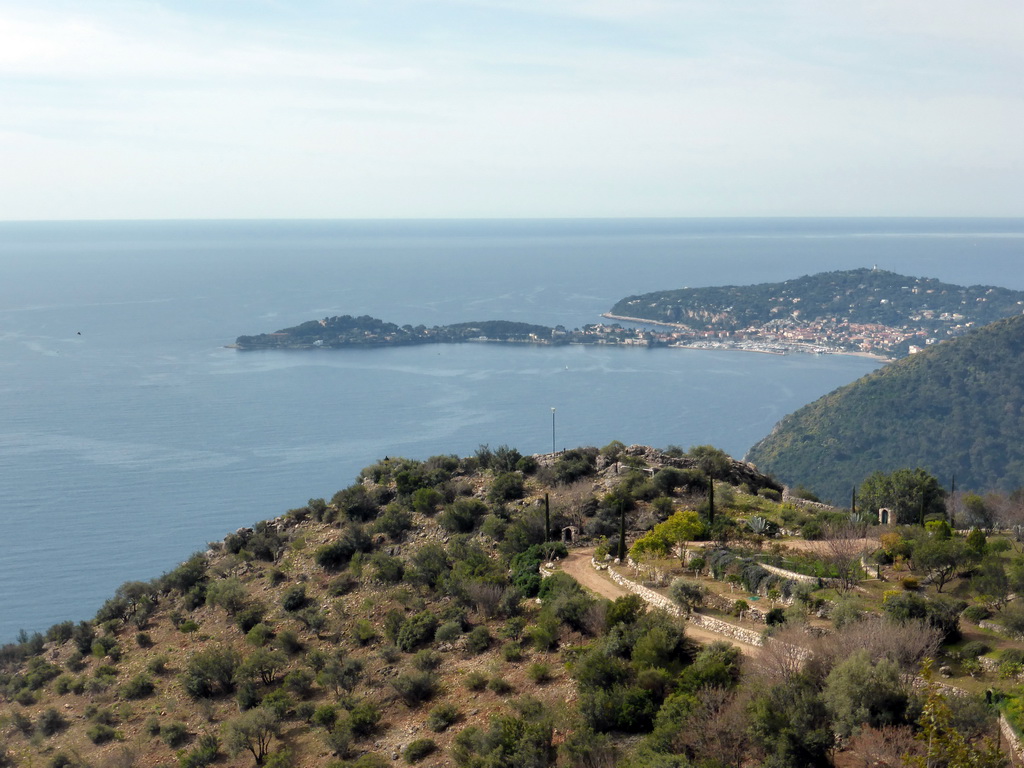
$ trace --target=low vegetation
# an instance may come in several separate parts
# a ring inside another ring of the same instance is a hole
[[[987,526],[961,531],[947,523],[952,504],[889,527],[854,509],[836,509],[787,497],[773,480],[707,446],[659,451],[616,443],[546,457],[524,457],[506,445],[465,458],[387,459],[365,469],[353,485],[219,542],[151,583],[126,583],[90,622],[65,622],[6,646],[0,655],[0,757],[11,766],[328,766],[338,768],[395,765],[531,768],[535,766],[827,766],[835,760],[926,761],[925,740],[951,764],[967,753],[978,767],[1000,764],[987,748],[999,707],[1014,724],[1023,724],[1017,679],[1024,669],[1024,613],[1012,596],[1024,592],[1024,546]],[[611,601],[596,597],[559,566],[571,551],[565,544],[592,546],[595,559],[663,595],[667,609],[653,608],[633,593]],[[728,622],[764,644],[754,659],[727,641],[696,644],[686,627],[688,613]],[[961,687],[968,695],[946,696],[939,687],[911,684],[927,667],[932,678]]]

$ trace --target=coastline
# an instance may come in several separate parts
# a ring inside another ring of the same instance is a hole
[[[781,355],[791,352],[802,354],[823,354],[852,356],[872,359],[881,362],[890,362],[895,358],[868,352],[833,349],[826,349],[798,343],[774,342],[750,342],[751,346],[741,346],[735,342],[678,341],[669,345],[670,348],[712,351],[731,351]],[[602,317],[613,320],[666,327],[689,331],[694,331],[691,327],[678,323],[671,323],[640,318],[603,313]]]

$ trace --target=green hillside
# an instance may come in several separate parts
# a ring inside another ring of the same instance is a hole
[[[826,499],[848,499],[850,490],[873,471],[920,466],[939,477],[945,485],[954,474],[959,488],[967,489],[1009,489],[1024,486],[1024,316],[1017,316],[975,330],[963,337],[943,342],[908,358],[893,363],[798,410],[781,421],[771,433],[751,449],[746,458],[783,481],[806,485]]]

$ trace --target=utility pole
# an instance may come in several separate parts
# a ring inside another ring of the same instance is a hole
[[[556,452],[556,433],[555,429],[556,427],[555,416],[556,410],[553,406],[551,409],[552,425],[552,455],[554,456]]]

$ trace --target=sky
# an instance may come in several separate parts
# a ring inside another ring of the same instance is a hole
[[[174,0],[0,0],[0,220],[331,218],[492,218],[773,216],[1024,216],[1024,4],[1018,0],[697,0]]]

